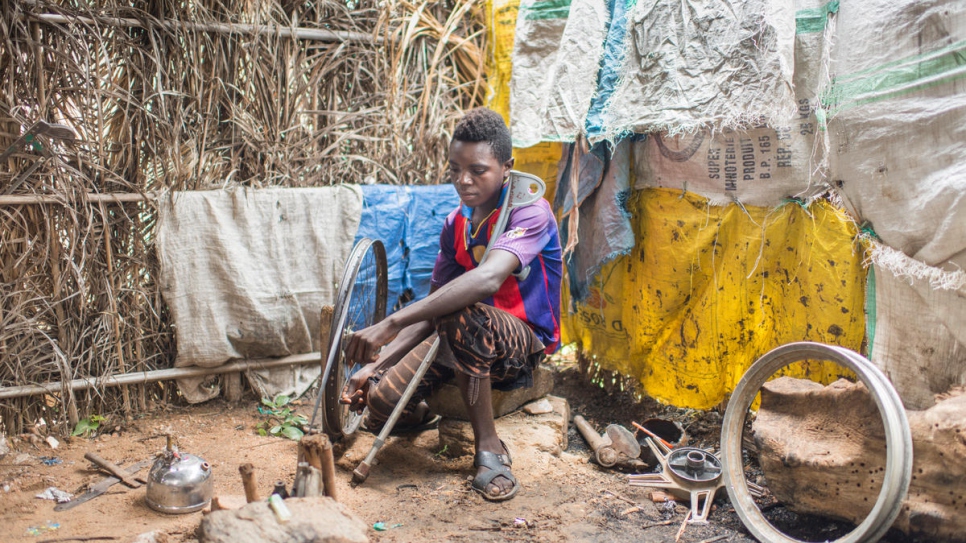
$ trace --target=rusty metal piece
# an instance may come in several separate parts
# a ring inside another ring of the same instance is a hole
[[[619,454],[628,459],[632,459],[639,458],[641,454],[641,446],[637,441],[633,433],[621,425],[615,424],[611,424],[607,426],[605,433],[607,437],[610,441],[612,446]]]
[[[605,467],[613,467],[619,461],[619,452],[613,447],[609,437],[598,435],[589,422],[580,415],[576,415],[573,420],[576,427],[587,442],[593,453],[598,464]]]

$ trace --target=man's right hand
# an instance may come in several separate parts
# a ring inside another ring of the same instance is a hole
[[[346,383],[340,399],[340,403],[347,404],[351,410],[361,414],[366,406],[366,400],[370,384],[369,379],[375,372],[376,367],[370,364],[362,367],[355,373],[350,378]]]

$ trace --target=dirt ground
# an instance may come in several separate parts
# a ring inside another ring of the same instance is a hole
[[[513,436],[505,436],[514,454],[514,471],[524,487],[518,496],[505,503],[489,503],[471,490],[472,456],[449,458],[439,450],[437,431],[431,430],[414,437],[391,437],[365,485],[351,487],[351,471],[371,447],[373,435],[359,434],[338,459],[339,499],[369,526],[369,539],[378,542],[440,541],[625,542],[752,542],[721,489],[707,525],[682,524],[688,509],[687,502],[653,503],[650,488],[628,486],[626,474],[587,462],[590,450],[571,424],[568,448],[559,456],[514,446]],[[120,425],[120,430],[91,439],[72,438],[55,449],[12,438],[11,452],[0,459],[0,541],[116,540],[124,543],[145,532],[162,532],[169,542],[192,542],[203,513],[168,515],[153,512],[144,503],[144,488],[130,490],[119,484],[100,497],[64,512],[53,512],[54,502],[34,497],[51,486],[77,495],[105,476],[84,459],[85,452],[94,451],[103,458],[124,465],[150,458],[164,447],[166,432],[177,434],[179,447],[212,463],[216,494],[245,494],[236,468],[245,461],[254,464],[260,491],[267,495],[274,481],[293,483],[297,443],[284,438],[259,436],[254,429],[268,417],[257,411],[257,398],[249,396],[235,406],[218,399],[198,406],[174,406]],[[657,417],[680,422],[690,438],[690,445],[717,448],[721,413],[673,409],[649,401],[637,402],[629,393],[609,393],[584,381],[570,362],[557,360],[554,395],[568,399],[572,414],[581,414],[599,429],[613,422],[631,428],[631,422]],[[809,541],[824,541],[843,536],[852,526],[823,519],[802,518],[774,505],[766,514],[788,534]],[[298,411],[310,416],[311,399],[302,398]],[[905,541],[900,534],[890,533],[884,541],[895,543]],[[386,531],[371,528],[381,522]],[[527,416],[519,411],[508,416]]]

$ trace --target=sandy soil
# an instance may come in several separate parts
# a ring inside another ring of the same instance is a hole
[[[525,487],[517,497],[501,504],[489,503],[470,490],[468,479],[473,473],[471,456],[450,458],[441,453],[435,429],[413,437],[390,438],[365,484],[351,487],[351,470],[371,447],[372,435],[362,433],[339,455],[339,499],[368,524],[372,542],[445,541],[705,542],[712,541],[751,542],[721,490],[708,525],[683,525],[688,503],[653,503],[650,489],[629,486],[624,473],[588,463],[589,449],[571,424],[568,449],[558,456],[514,446],[512,435],[507,437],[514,454],[514,472]],[[118,483],[102,496],[64,512],[53,512],[54,502],[33,497],[50,486],[78,495],[105,476],[82,457],[90,450],[122,466],[148,458],[163,449],[167,432],[177,435],[180,449],[202,457],[214,466],[215,494],[244,494],[236,468],[247,461],[255,465],[260,490],[267,495],[274,481],[294,481],[297,443],[283,438],[258,436],[255,427],[268,418],[257,411],[257,398],[249,397],[234,406],[219,400],[191,407],[168,406],[165,410],[124,423],[110,423],[119,430],[90,439],[72,438],[54,450],[22,439],[11,440],[12,451],[0,460],[0,541],[45,541],[100,537],[123,542],[148,531],[162,532],[170,542],[193,542],[202,514],[162,515],[144,505],[144,488],[129,489]],[[581,414],[600,428],[615,422],[630,428],[630,422],[656,417],[681,421],[694,445],[716,446],[720,413],[700,413],[633,401],[629,394],[609,394],[587,383],[565,364],[557,368],[554,394],[568,399],[573,414]],[[851,528],[837,523],[798,517],[778,507],[770,512],[798,537],[818,542],[839,537]],[[303,399],[298,411],[311,414],[311,400]],[[60,524],[55,531],[34,531],[51,523]],[[41,457],[54,457],[62,462],[46,466]],[[370,527],[380,522],[390,529],[378,532]]]

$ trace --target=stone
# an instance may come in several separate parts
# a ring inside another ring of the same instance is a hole
[[[521,412],[495,420],[498,434],[509,443],[511,435],[513,447],[529,447],[558,456],[567,448],[570,413],[569,404],[566,399],[553,396],[545,396],[547,400],[553,408],[551,412],[538,415],[527,415]],[[473,430],[469,422],[453,418],[444,418],[438,423],[439,450],[445,449],[447,456],[473,455],[475,451]]]
[[[265,499],[250,503],[240,509],[213,511],[202,519],[198,532],[199,543],[363,543],[369,541],[366,524],[343,505],[328,497],[292,498],[283,501],[292,514],[292,518],[286,522],[279,522]]]
[[[152,531],[137,535],[134,539],[130,540],[130,543],[169,543],[170,539],[164,532],[158,531]]]
[[[553,407],[545,397],[527,404],[523,408],[524,412],[530,415],[537,415],[549,413],[553,411]]]
[[[498,418],[516,410],[525,404],[549,394],[553,391],[553,384],[554,380],[553,371],[548,365],[540,364],[534,370],[534,383],[532,387],[515,389],[510,391],[492,390],[492,401],[494,418]],[[461,395],[457,386],[452,383],[448,383],[426,400],[433,412],[447,418],[454,418],[466,421],[469,420]]]

